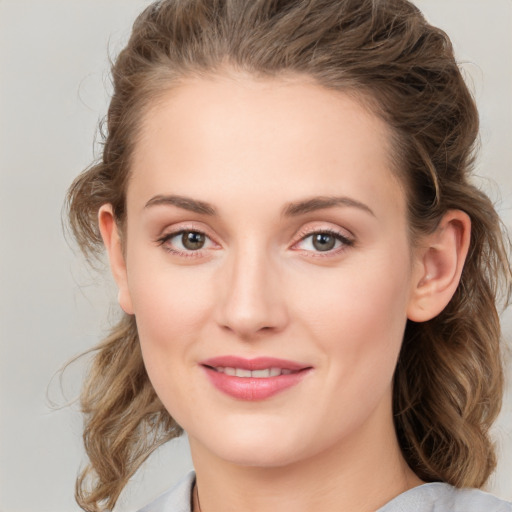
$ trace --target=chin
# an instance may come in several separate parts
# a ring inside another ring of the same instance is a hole
[[[241,425],[236,429],[219,429],[216,436],[210,429],[204,437],[199,432],[196,439],[214,456],[236,465],[250,467],[282,467],[297,461],[300,457],[298,448],[303,444],[297,433],[270,428],[268,425],[257,428],[247,428],[247,425]],[[192,445],[195,437],[193,433],[188,433]]]
[[[298,460],[296,449],[288,451],[276,446],[275,443],[262,447],[263,446],[253,444],[249,446],[236,446],[222,451],[217,448],[217,455],[233,464],[238,466],[260,468],[274,468],[286,466],[292,464]]]

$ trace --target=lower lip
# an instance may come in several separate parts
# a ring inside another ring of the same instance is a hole
[[[242,377],[231,376],[208,367],[204,366],[203,367],[209,379],[217,389],[234,398],[247,401],[255,401],[267,399],[285,390],[298,384],[305,376],[309,372],[310,368],[308,368],[286,375],[264,378]]]

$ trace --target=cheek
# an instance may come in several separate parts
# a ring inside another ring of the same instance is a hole
[[[325,274],[325,279],[318,275],[316,280],[308,282],[303,280],[296,294],[298,311],[296,316],[302,319],[302,326],[319,345],[329,359],[329,365],[335,368],[334,374],[339,378],[340,371],[344,376],[351,374],[358,383],[364,381],[371,382],[377,380],[382,383],[388,383],[392,376],[402,341],[407,317],[407,306],[409,294],[409,266],[408,251],[403,251],[401,260],[388,251],[371,253],[368,258],[356,260],[331,272]]]
[[[300,316],[311,319],[312,323],[323,329],[332,329],[333,334],[341,332],[351,333],[381,327],[384,335],[397,321],[400,326],[405,321],[409,292],[409,259],[403,256],[401,261],[390,254],[375,253],[366,258],[355,259],[344,266],[321,273],[303,274],[301,278],[296,280],[297,285],[294,294],[297,299],[296,304],[301,309]]]
[[[171,265],[167,260],[167,254],[141,253],[132,254],[128,267],[129,286],[144,360],[148,373],[156,388],[159,389],[158,382],[166,379],[170,380],[193,365],[195,347],[197,340],[201,338],[206,320],[211,314],[211,308],[213,303],[211,280],[200,266],[180,267]]]
[[[194,279],[191,273],[159,269],[155,266],[152,271],[145,271],[139,275],[133,273],[131,284],[136,319],[143,359],[149,377],[155,390],[166,408],[179,424],[186,425],[190,401],[190,396],[200,392],[197,381],[189,377],[195,370],[198,342],[203,337],[205,319],[209,317],[212,302],[210,290],[202,284],[203,279]]]

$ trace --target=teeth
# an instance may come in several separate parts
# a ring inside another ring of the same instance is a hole
[[[270,369],[264,369],[260,370],[254,370],[251,372],[252,376],[251,374],[252,377],[261,378],[266,378],[270,377]]]
[[[275,368],[276,367],[271,368],[256,370],[251,371],[246,369],[227,367],[214,367],[218,372],[225,373],[226,375],[239,377],[246,378],[250,377],[255,378],[263,378],[274,377],[282,375],[288,375],[292,373],[292,370],[287,369]]]

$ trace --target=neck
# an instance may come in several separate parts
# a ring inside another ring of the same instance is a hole
[[[343,442],[311,457],[278,467],[264,467],[242,466],[218,458],[194,438],[190,437],[191,450],[197,477],[197,485],[201,512],[238,512],[242,510],[249,512],[310,512],[317,509],[326,512],[373,512],[401,493],[423,483],[410,469],[401,454],[391,420],[383,432],[382,425],[365,425]],[[195,512],[199,511],[195,498]]]

